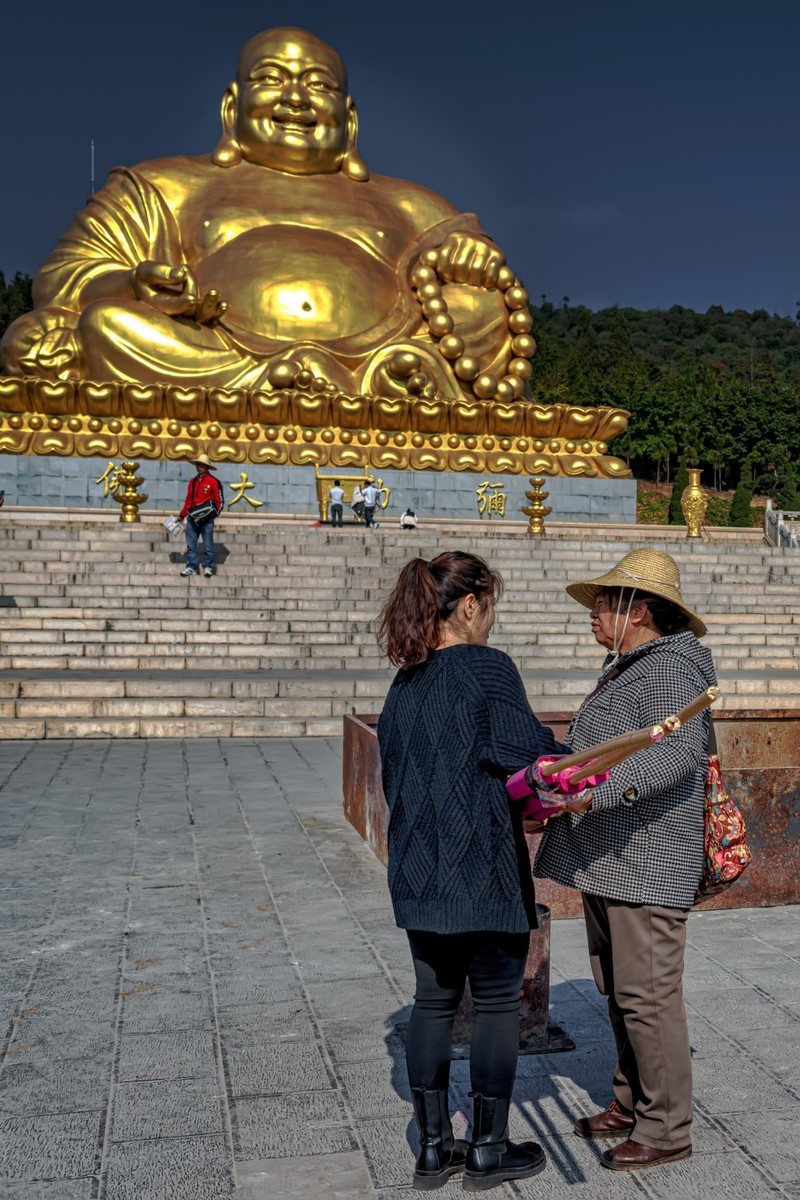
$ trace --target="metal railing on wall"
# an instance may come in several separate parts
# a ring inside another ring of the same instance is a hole
[[[800,522],[800,511],[786,511],[773,508],[771,500],[767,498],[764,527],[766,539],[771,545],[782,548],[792,548],[796,549],[800,547],[800,537],[798,529],[798,522]]]

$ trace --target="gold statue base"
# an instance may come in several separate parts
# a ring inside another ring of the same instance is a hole
[[[632,473],[623,460],[607,454],[608,442],[626,429],[629,414],[623,409],[540,404],[530,401],[352,396],[330,389],[299,388],[269,392],[192,387],[64,381],[56,383],[34,378],[0,377],[0,453],[138,459],[191,460],[203,452],[216,462],[281,464],[445,471],[487,471],[494,473],[630,478]]]

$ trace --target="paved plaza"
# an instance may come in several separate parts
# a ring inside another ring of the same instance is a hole
[[[413,987],[404,935],[393,926],[383,869],[344,820],[341,802],[341,742],[336,739],[209,740],[0,742],[0,1011],[4,1023],[0,1083],[0,1197],[4,1200],[399,1200],[410,1195],[413,1132],[401,1042]],[[695,914],[690,921],[686,987],[695,1065],[696,1115],[693,1159],[646,1173],[617,1176],[599,1166],[600,1145],[581,1141],[570,1132],[575,1117],[605,1104],[612,1061],[608,1017],[590,979],[581,922],[553,922],[551,993],[553,1016],[576,1041],[575,1052],[521,1058],[511,1133],[542,1140],[550,1159],[544,1174],[490,1195],[579,1200],[800,1197],[800,908]],[[453,1065],[453,1105],[467,1108],[467,1063]],[[447,1200],[464,1193],[452,1182],[437,1194]]]

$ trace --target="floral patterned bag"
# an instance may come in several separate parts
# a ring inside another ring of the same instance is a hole
[[[720,766],[712,731],[710,731],[710,752],[708,756],[708,768],[705,786],[704,823],[705,852],[702,876],[695,899],[696,903],[719,894],[741,875],[752,859],[752,853],[746,843],[746,829],[743,816],[739,808],[729,797],[722,782]]]

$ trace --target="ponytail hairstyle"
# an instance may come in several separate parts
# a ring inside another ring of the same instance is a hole
[[[503,591],[503,578],[477,555],[460,551],[442,552],[429,562],[421,558],[412,559],[402,569],[396,584],[380,614],[377,625],[379,646],[394,666],[408,668],[424,662],[440,641],[442,624],[450,618],[461,598],[472,593],[482,606],[500,599]]]

